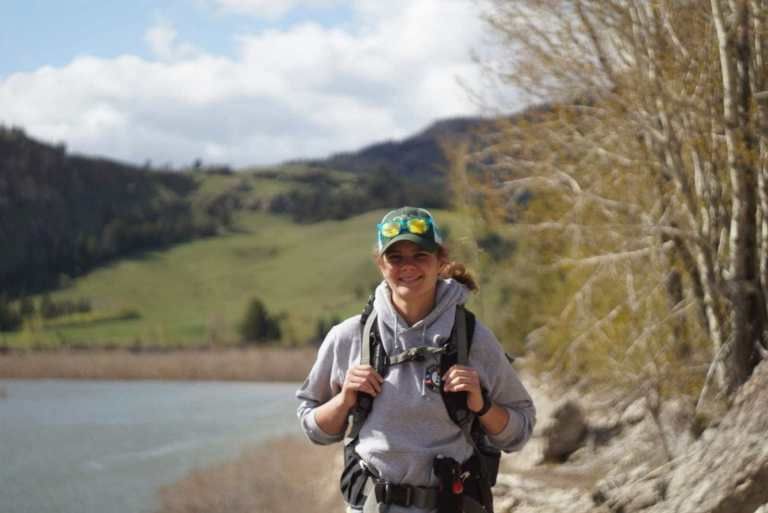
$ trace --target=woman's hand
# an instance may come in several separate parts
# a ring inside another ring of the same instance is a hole
[[[442,378],[445,392],[467,392],[467,406],[471,411],[476,412],[482,409],[484,403],[479,376],[476,370],[467,366],[453,365],[445,374]]]
[[[467,392],[467,408],[476,413],[483,409],[484,401],[479,376],[476,370],[470,367],[458,365],[454,365],[443,375],[444,390],[448,392]],[[492,402],[490,407],[483,416],[478,417],[486,433],[492,435],[500,433],[508,423],[509,414],[506,408],[499,406]]]
[[[376,370],[371,365],[356,365],[347,371],[340,395],[342,396],[342,403],[346,408],[351,408],[356,404],[358,392],[362,392],[367,393],[374,397],[378,395],[381,391],[381,387],[384,380]]]
[[[337,434],[343,432],[347,425],[347,419],[350,409],[356,405],[358,392],[364,392],[376,397],[381,391],[381,385],[384,380],[371,365],[356,365],[347,371],[341,391],[328,401],[314,409],[315,420],[319,428],[327,434]]]

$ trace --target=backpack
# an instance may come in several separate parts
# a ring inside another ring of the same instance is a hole
[[[454,364],[467,365],[476,322],[474,314],[461,305],[457,305],[453,329],[447,343],[440,347],[417,347],[393,356],[387,355],[381,342],[371,295],[361,317],[361,364],[371,364],[383,377],[390,366],[423,359],[428,354],[439,354],[441,377]],[[499,467],[500,451],[490,444],[476,415],[466,406],[467,392],[444,392],[441,387],[441,395],[450,418],[459,426],[473,449],[473,455],[462,467],[471,476],[464,491],[482,505],[488,513],[493,512],[491,487],[495,485]],[[361,508],[366,501],[367,483],[370,478],[378,478],[361,460],[355,451],[359,438],[359,431],[373,407],[374,399],[371,395],[360,392],[356,406],[350,411],[347,435],[344,442],[344,468],[340,481],[341,492],[347,504],[355,508]]]

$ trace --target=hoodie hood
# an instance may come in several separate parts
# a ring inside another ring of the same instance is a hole
[[[453,327],[456,305],[464,304],[467,299],[469,291],[464,285],[454,279],[439,279],[437,285],[435,307],[430,311],[426,317],[409,326],[397,311],[394,306],[391,299],[391,291],[386,281],[382,281],[375,290],[374,307],[378,314],[377,322],[383,345],[387,353],[392,355],[414,347],[429,346],[439,346],[448,338]]]

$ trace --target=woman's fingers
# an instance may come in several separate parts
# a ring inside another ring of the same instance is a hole
[[[477,371],[469,367],[457,365],[454,365],[443,375],[444,389],[450,392],[460,392],[464,391],[469,392],[480,390],[480,380]]]
[[[358,365],[348,370],[345,382],[345,386],[355,391],[360,391],[376,396],[381,390],[381,385],[384,380],[376,370],[369,365]]]
[[[484,402],[479,375],[475,369],[465,366],[455,365],[448,370],[443,377],[444,385],[444,390],[448,392],[467,392],[467,407],[472,411],[479,411],[482,407]]]
[[[365,377],[354,376],[350,378],[350,385],[353,390],[368,393],[372,395],[377,395],[380,391],[380,385],[372,381]]]

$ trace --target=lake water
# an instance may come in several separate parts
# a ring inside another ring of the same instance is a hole
[[[300,433],[294,411],[297,403],[293,396],[298,384],[277,384],[201,382],[107,382],[54,380],[38,381],[0,380],[8,396],[0,399],[0,513],[149,513],[158,507],[155,494],[159,487],[177,481],[190,470],[236,457],[243,448],[277,436]]]

